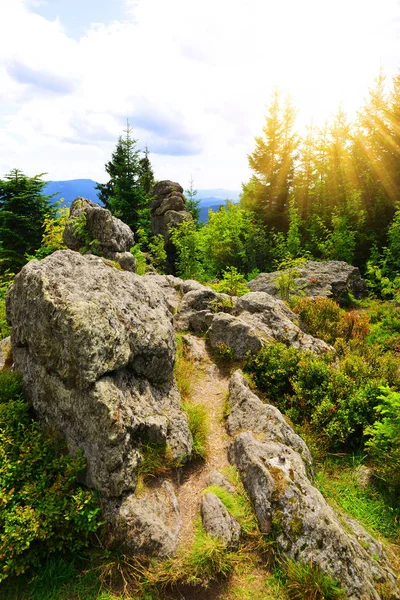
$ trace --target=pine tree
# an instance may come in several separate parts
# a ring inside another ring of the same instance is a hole
[[[98,197],[111,212],[115,216],[119,218],[130,226],[135,233],[139,227],[143,227],[143,221],[149,223],[149,206],[151,199],[151,186],[154,178],[149,159],[147,147],[144,158],[140,159],[140,151],[136,149],[137,140],[132,137],[132,130],[127,120],[127,126],[124,132],[125,136],[120,136],[110,162],[105,165],[105,169],[110,178],[107,184],[97,184]]]
[[[240,204],[244,207],[254,211],[262,217],[265,224],[276,227],[281,230],[287,230],[289,201],[294,175],[294,165],[298,143],[298,138],[293,130],[295,119],[295,111],[289,97],[282,106],[279,92],[275,90],[269,109],[262,136],[255,138],[256,147],[253,153],[248,156],[249,164],[254,173],[248,184],[244,185]]]
[[[200,216],[200,200],[196,199],[197,191],[193,186],[193,178],[191,177],[190,183],[190,187],[184,192],[186,201],[186,208],[191,214],[193,218],[194,224],[198,224]]]
[[[41,245],[45,219],[55,214],[55,208],[48,203],[52,196],[47,196],[42,193],[45,184],[40,175],[29,178],[16,168],[6,175],[4,180],[0,180],[0,271],[4,272],[8,269],[12,272],[17,272],[27,261],[25,254],[33,254]]]

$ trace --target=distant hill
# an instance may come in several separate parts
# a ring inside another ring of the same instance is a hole
[[[100,204],[95,187],[97,183],[90,179],[74,179],[76,180],[56,181],[49,181],[44,188],[44,193],[48,195],[56,194],[53,201],[57,201],[63,198],[65,206],[70,206],[72,202],[76,197],[81,196]],[[200,200],[200,206],[201,210],[200,217],[200,222],[206,222],[208,219],[208,212],[210,209],[214,212],[228,200],[237,203],[239,199],[240,192],[221,188],[209,189],[198,190],[196,198]]]
[[[90,179],[75,179],[77,180],[57,181],[49,181],[44,188],[44,193],[49,195],[56,194],[53,201],[57,201],[63,198],[65,202],[64,206],[70,206],[72,202],[76,197],[81,196],[91,200],[100,204],[95,188],[96,182]]]

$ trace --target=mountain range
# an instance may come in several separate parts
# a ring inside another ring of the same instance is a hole
[[[54,195],[54,201],[64,200],[64,206],[70,206],[73,200],[79,196],[84,197],[100,204],[95,187],[97,183],[90,179],[73,179],[75,180],[55,181],[47,181],[43,191],[46,195]],[[208,212],[211,208],[212,212],[216,212],[220,206],[224,205],[226,200],[230,200],[236,204],[239,200],[240,191],[236,190],[229,190],[220,188],[214,189],[201,189],[197,190],[196,199],[200,200],[200,221],[205,222],[208,218]]]

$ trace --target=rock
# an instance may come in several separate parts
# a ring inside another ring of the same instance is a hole
[[[367,288],[365,283],[360,276],[359,269],[341,261],[326,261],[322,262],[308,261],[294,270],[299,274],[294,281],[298,291],[301,290],[306,296],[315,297],[328,297],[340,303],[344,303],[348,294],[350,291],[356,299],[367,296]],[[277,277],[283,272],[275,272],[271,273],[263,273],[248,283],[248,287],[254,292],[265,292],[274,296],[278,294],[278,286],[276,282]],[[296,289],[292,294],[296,296]]]
[[[170,233],[172,229],[184,221],[193,219],[190,212],[186,208],[185,200],[183,194],[183,188],[177,183],[166,180],[157,183],[153,189],[153,200],[151,204],[151,231],[153,235],[162,235],[164,239],[164,245],[167,255],[167,269],[172,275],[175,271],[175,249],[170,238]]]
[[[87,462],[86,483],[109,498],[134,491],[139,464],[142,460],[141,447],[148,442],[158,442],[168,447],[175,458],[183,459],[190,455],[192,441],[186,417],[180,408],[180,396],[174,380],[175,338],[171,316],[161,290],[157,285],[134,274],[109,267],[98,257],[67,251],[56,252],[40,262],[31,260],[16,277],[7,295],[7,317],[12,327],[12,344],[16,369],[22,370],[27,395],[40,418],[65,435],[71,452],[81,447],[85,454]]]
[[[78,197],[73,202],[70,209],[70,215],[63,233],[63,239],[68,248],[75,251],[79,251],[88,246],[88,241],[82,233],[77,233],[75,229],[75,225],[79,219],[84,219],[84,227],[89,240],[95,243],[96,252],[100,255],[115,261],[119,262],[122,268],[134,272],[136,267],[136,261],[129,251],[134,244],[134,235],[130,228],[120,220],[112,216],[110,211],[87,199]],[[86,249],[90,252],[90,247]]]
[[[355,477],[360,487],[367,488],[370,486],[374,478],[374,472],[372,468],[364,465],[359,465],[355,471]]]
[[[181,295],[180,288],[182,280],[171,275],[161,275],[156,273],[147,274],[142,277],[143,282],[149,281],[152,283],[156,283],[161,289],[168,305],[168,308],[173,316],[177,313],[181,300]]]
[[[187,334],[182,336],[183,348],[183,352],[186,358],[196,363],[204,362],[207,358],[207,354],[205,349],[204,340],[201,339],[189,334]]]
[[[296,434],[286,421],[280,411],[275,407],[269,404],[262,402],[251,390],[241,371],[237,370],[232,374],[229,384],[229,395],[228,399],[231,410],[226,423],[227,432],[232,436],[240,432],[247,431],[252,431],[257,434],[264,434],[266,439],[282,443],[292,448],[301,455],[308,468],[309,474],[314,472],[311,455],[307,446],[300,436]]]
[[[241,360],[245,358],[246,354],[252,355],[258,353],[262,347],[262,342],[255,328],[242,320],[225,313],[218,313],[215,316],[207,332],[207,339],[212,349],[220,352],[229,349],[231,356],[234,360]]]
[[[56,374],[68,385],[83,389],[93,383],[101,376],[124,367],[132,368],[136,374],[146,377],[153,382],[165,382],[172,378],[175,355],[175,337],[172,325],[172,319],[161,291],[158,286],[132,273],[117,270],[105,265],[100,258],[90,255],[86,256],[70,251],[58,251],[45,259],[28,263],[15,279],[7,298],[7,318],[13,326],[13,347],[28,346],[30,355],[44,365],[48,371]]]
[[[377,542],[369,545],[363,542],[370,537],[360,526],[350,527],[348,521],[340,518],[326,502],[322,495],[311,483],[307,475],[305,465],[299,453],[287,445],[267,438],[263,441],[255,439],[251,431],[238,434],[229,449],[229,459],[238,469],[244,485],[253,503],[261,531],[274,537],[279,552],[296,560],[317,565],[340,583],[347,593],[349,600],[380,600],[376,587],[382,585],[387,591],[387,597],[400,599],[395,576],[387,558],[382,552],[377,561],[374,552]]]
[[[0,341],[0,371],[7,370],[11,369],[13,363],[13,359],[11,345],[11,337],[9,336]]]
[[[230,493],[235,493],[235,489],[230,483],[226,477],[221,473],[213,469],[209,474],[207,482],[209,486],[215,485],[223,488]]]
[[[241,528],[238,522],[231,516],[226,508],[219,498],[214,494],[209,492],[202,495],[200,511],[204,528],[207,534],[214,538],[221,540],[228,548],[237,549],[239,542]]]
[[[176,326],[178,330],[186,330],[191,329],[191,321],[193,317],[196,318],[196,315],[201,311],[205,311],[209,313],[213,313],[212,307],[214,303],[229,297],[224,294],[219,294],[208,287],[202,286],[200,288],[189,291],[183,296],[176,318]]]
[[[174,555],[179,541],[179,535],[181,527],[181,521],[178,503],[173,487],[169,482],[164,481],[158,489],[150,489],[140,498],[132,494],[119,503],[108,501],[103,504],[103,512],[106,522],[109,526],[109,537],[108,544],[115,547],[123,547],[136,554],[155,556],[159,558],[166,558]],[[119,525],[116,529],[115,522]]]
[[[264,292],[251,292],[239,298],[236,302],[233,311],[240,319],[252,327],[258,333],[259,337],[267,343],[273,340],[284,343],[293,347],[311,351],[317,354],[321,354],[330,351],[334,352],[334,349],[324,341],[303,332],[299,325],[298,316],[289,309],[282,300],[275,298]]]

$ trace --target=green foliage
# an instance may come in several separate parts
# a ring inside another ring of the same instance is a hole
[[[221,501],[229,512],[240,524],[243,535],[252,538],[252,537],[261,535],[258,526],[253,507],[245,491],[242,489],[233,493],[228,492],[226,489],[216,485],[211,485],[202,492],[204,494],[208,492],[215,494]]]
[[[88,228],[86,214],[83,210],[81,213],[71,219],[71,224],[73,231],[75,237],[83,244],[84,244],[80,251],[83,255],[87,252],[98,255],[100,254],[99,241],[92,239],[91,235]]]
[[[207,409],[203,404],[196,404],[190,401],[182,402],[182,407],[188,419],[189,428],[193,438],[192,456],[195,458],[205,459],[207,455],[207,441],[209,430],[209,417]]]
[[[16,168],[6,175],[4,180],[0,180],[0,269],[3,273],[8,270],[15,273],[26,263],[26,254],[31,255],[40,247],[44,229],[45,219],[51,216],[55,210],[49,204],[50,197],[43,195],[42,191],[45,184],[40,175],[29,178]]]
[[[0,340],[1,340],[10,335],[11,329],[6,320],[6,308],[5,303],[7,291],[13,280],[15,275],[8,270],[1,275],[0,276]]]
[[[166,268],[167,254],[165,250],[165,246],[164,239],[161,233],[156,236],[153,236],[148,243],[149,251],[152,259],[152,263],[159,273],[164,273]]]
[[[381,395],[377,396],[380,403],[375,407],[380,418],[371,427],[367,429],[366,433],[371,436],[366,445],[375,463],[376,474],[385,481],[388,486],[397,492],[400,488],[400,393],[386,388],[381,388]]]
[[[330,504],[346,513],[363,525],[373,536],[382,535],[395,543],[399,537],[398,516],[390,505],[390,500],[383,490],[376,487],[372,481],[367,485],[359,483],[363,468],[362,461],[367,457],[364,455],[341,457],[332,456],[326,457],[317,470],[316,479],[319,488]]]
[[[194,221],[190,219],[184,221],[172,229],[171,234],[171,239],[176,251],[176,266],[177,274],[184,279],[191,279],[204,280],[203,252],[202,243],[202,230],[198,230]]]
[[[345,592],[340,588],[338,582],[334,581],[330,576],[322,571],[317,565],[312,562],[308,563],[298,562],[292,559],[287,559],[284,566],[286,573],[286,588],[287,594],[290,600],[346,600]]]
[[[18,575],[33,566],[37,566],[54,552],[62,550],[76,552],[88,544],[89,534],[98,528],[98,508],[91,492],[75,487],[76,476],[86,466],[82,454],[72,456],[66,454],[64,442],[55,436],[46,434],[38,423],[31,419],[27,403],[20,398],[21,379],[15,374],[0,373],[0,388],[2,392],[0,407],[0,581],[13,574]]]
[[[44,232],[43,234],[40,248],[31,256],[27,256],[28,260],[34,258],[40,260],[58,250],[66,249],[67,248],[63,240],[63,233],[67,221],[69,217],[69,208],[60,208],[58,214],[52,217],[50,216],[45,218],[44,223]]]
[[[305,262],[304,258],[293,259],[289,256],[286,256],[284,260],[278,266],[279,273],[274,280],[278,288],[278,294],[281,299],[287,302],[291,301],[293,295],[300,295],[303,293],[299,286],[297,285],[296,280],[300,275],[299,268]]]
[[[218,284],[214,284],[213,287],[217,292],[228,294],[230,297],[235,296],[241,296],[247,293],[249,293],[249,289],[246,284],[246,280],[244,276],[240,273],[239,273],[235,267],[228,267],[222,274],[222,280]]]
[[[200,216],[200,200],[196,199],[197,191],[193,187],[193,180],[191,177],[190,183],[190,187],[184,192],[185,196],[187,210],[191,213],[194,223],[198,224]]]
[[[130,226],[132,230],[136,233],[139,228],[144,228],[148,234],[150,230],[150,208],[151,196],[154,180],[153,172],[149,161],[147,147],[144,157],[140,158],[140,152],[136,148],[137,141],[132,136],[132,130],[128,121],[124,136],[120,136],[110,161],[104,166],[109,178],[108,184],[97,184],[98,196],[105,206],[114,215]]]
[[[136,273],[139,275],[144,275],[147,271],[148,270],[146,258],[144,253],[143,253],[139,244],[136,244],[135,246],[130,249],[131,254],[133,255],[136,260]]]

